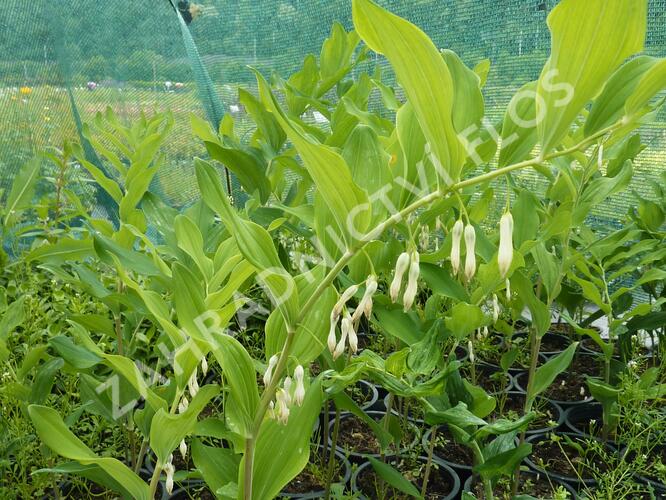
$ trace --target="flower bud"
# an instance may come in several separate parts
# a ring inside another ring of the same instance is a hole
[[[345,290],[335,305],[331,316],[332,320],[335,315],[336,320],[342,312],[342,310],[346,304],[357,292],[359,288],[359,285],[352,285]]]
[[[189,405],[189,401],[188,401],[187,397],[183,396],[178,406],[178,413],[184,413],[187,409]]]
[[[342,319],[341,326],[341,337],[339,341],[335,347],[333,354],[333,359],[335,360],[344,352],[348,335],[350,331],[353,331],[353,323],[352,319],[348,314]]]
[[[500,238],[498,254],[498,261],[499,271],[502,278],[506,277],[511,265],[513,256],[513,245],[512,241],[513,225],[513,219],[511,213],[507,212],[501,217],[500,224]]]
[[[458,220],[454,225],[451,232],[452,236],[451,257],[451,262],[453,274],[457,275],[460,268],[460,248],[461,240],[463,232],[463,224],[462,220]]]
[[[175,469],[170,459],[168,463],[164,466],[163,470],[164,470],[166,476],[165,483],[165,488],[168,493],[171,494],[173,490]]]
[[[284,389],[279,389],[276,394],[276,417],[279,423],[286,425],[288,421],[290,410],[287,401],[287,396]]]
[[[304,370],[302,366],[298,365],[294,371],[294,378],[296,385],[294,392],[293,400],[297,406],[302,406],[305,397],[304,376]]]
[[[201,366],[202,374],[204,377],[207,373],[208,369],[208,365],[207,360],[205,356],[203,356],[201,360]]]
[[[270,383],[272,378],[272,374],[274,369],[277,364],[278,360],[278,356],[274,355],[269,359],[269,363],[267,368],[263,376],[263,381],[265,386],[268,386]]]
[[[372,298],[377,289],[378,285],[376,277],[374,275],[370,275],[366,281],[366,289],[362,298],[352,317],[354,323],[358,322],[364,313],[368,319],[370,317],[372,309],[373,300]]]
[[[195,397],[199,390],[199,387],[197,379],[197,369],[195,368],[188,382],[188,389],[191,397]]]
[[[333,354],[335,350],[336,346],[337,340],[335,332],[336,327],[336,323],[331,323],[331,326],[327,340],[327,343],[329,351]]]
[[[403,304],[405,312],[411,308],[414,302],[418,289],[418,280],[420,273],[419,255],[418,252],[414,251],[411,256],[410,268],[409,269],[407,286],[403,298]]]
[[[492,298],[493,314],[493,323],[495,323],[498,321],[500,312],[499,304],[497,295],[493,294]]]
[[[285,400],[287,405],[290,406],[291,404],[291,389],[292,381],[291,377],[288,376],[284,378],[283,386],[285,394]]]
[[[465,246],[466,250],[465,271],[465,277],[467,281],[471,281],[476,271],[475,244],[476,235],[474,227],[469,223],[464,230]]]
[[[474,353],[473,344],[471,340],[468,341],[468,345],[469,359],[471,363],[474,363],[475,361],[475,357]]]
[[[422,250],[423,251],[427,251],[428,247],[429,249],[430,237],[429,228],[426,226],[422,226],[420,233],[419,243]]]
[[[179,446],[179,450],[183,459],[185,459],[187,454],[187,445],[184,438],[183,441],[182,439]]]
[[[407,252],[403,252],[397,259],[395,271],[394,278],[390,286],[390,297],[392,302],[395,303],[397,300],[402,284],[403,275],[407,270],[409,266],[410,262],[410,257]]]

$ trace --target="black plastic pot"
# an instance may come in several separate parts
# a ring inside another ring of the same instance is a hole
[[[570,485],[565,482],[554,479],[551,478],[551,481],[554,486],[563,486],[567,491],[570,495],[572,499],[577,498],[576,491]],[[472,488],[475,482],[479,480],[479,476],[471,476],[464,482],[463,492],[472,492]],[[530,477],[535,479],[539,479],[540,475],[539,473],[531,471],[521,471],[521,477],[525,476]],[[518,494],[524,493],[519,490]],[[533,492],[524,492],[525,493],[530,494]]]
[[[555,402],[543,397],[537,396],[536,400],[537,400],[542,404],[547,405],[552,414],[552,420],[557,424],[551,427],[537,428],[529,428],[526,432],[527,435],[538,434],[542,434],[553,431],[561,426],[565,421],[565,411]],[[524,406],[525,393],[520,391],[508,391],[507,397],[521,398],[524,403],[520,406]],[[503,394],[495,394],[494,397],[503,396]]]
[[[363,453],[345,449],[338,443],[336,447],[336,452],[339,452],[357,462],[362,462],[366,457],[370,456],[376,458],[380,457],[380,453]],[[413,441],[400,449],[398,454],[404,453],[412,449],[418,444],[420,437],[420,431],[417,425],[410,421],[406,422],[413,430],[415,435]],[[386,413],[379,411],[367,411],[365,413],[376,421],[381,420]],[[332,441],[333,431],[335,420],[332,420],[329,424],[329,436],[328,441],[329,449],[333,445]],[[348,413],[341,416],[340,424],[342,428],[345,419],[354,418],[359,418],[350,413]],[[396,454],[396,452],[392,450],[388,450],[384,456],[392,456]]]
[[[568,429],[580,435],[598,438],[603,425],[603,409],[601,404],[597,403],[593,403],[586,405],[579,405],[568,409],[565,413],[565,423]],[[590,433],[590,425],[591,421],[596,421],[598,433]]]
[[[445,471],[450,478],[453,485],[452,490],[447,496],[439,497],[442,500],[452,500],[459,497],[461,484],[460,483],[460,479],[454,470],[444,463],[433,459],[434,464],[436,464],[439,471]],[[351,479],[352,492],[357,493],[360,500],[368,500],[376,497],[371,497],[365,496],[358,486],[357,479],[366,468],[371,467],[370,461],[366,461],[359,466],[354,472]],[[423,462],[427,462],[427,457],[422,456],[418,459]],[[432,478],[433,470],[430,477]]]
[[[346,487],[350,481],[352,473],[352,465],[342,452],[336,450],[335,454],[339,462],[343,465],[344,469],[342,484]],[[301,499],[307,499],[324,498],[325,490],[321,490],[308,493],[302,493],[300,494],[283,492],[278,495],[280,498]],[[324,446],[320,445],[321,449]]]
[[[646,486],[650,485],[656,494],[657,498],[666,498],[666,484],[662,483],[641,475],[635,473],[634,477],[636,481]],[[666,444],[664,444],[655,446],[655,450],[666,451]],[[623,455],[627,453],[626,449],[622,451]],[[629,461],[629,456],[625,458]]]
[[[562,346],[561,348],[553,350],[541,350],[541,354],[549,358],[557,355],[564,351],[572,342],[571,338],[561,334],[548,331],[542,338],[542,345],[546,341],[550,340],[554,341]]]
[[[362,388],[363,392],[370,396],[368,400],[360,407],[364,411],[372,410],[381,411],[383,410],[383,404],[380,400],[378,389],[373,383],[364,380],[360,380],[355,384]],[[334,416],[336,412],[334,405],[329,405],[329,414]],[[349,413],[346,411],[342,411],[342,414]]]
[[[577,489],[583,485],[588,487],[596,485],[597,481],[592,478],[584,478],[580,479],[576,476],[567,476],[551,471],[544,469],[532,461],[531,457],[528,457],[523,460],[533,471],[545,475],[553,480],[563,482]],[[536,443],[543,441],[550,440],[550,436],[545,434],[536,434],[529,437],[525,440],[533,445],[533,450]],[[574,441],[586,439],[595,439],[597,438],[587,438],[578,434],[572,433],[557,433],[557,436],[568,436]],[[605,447],[612,451],[616,451],[616,448],[609,444],[598,439],[596,440],[603,443]]]
[[[517,367],[510,367],[507,372],[514,377],[526,372],[528,368],[522,367],[515,366]],[[481,360],[477,360],[477,367],[488,367],[495,370],[501,370],[501,367],[499,365]],[[542,353],[539,353],[540,365],[546,362],[549,358]]]
[[[564,411],[568,410],[573,407],[590,405],[595,401],[590,394],[581,399],[576,401],[557,400],[544,396],[543,397],[556,404]],[[514,386],[515,390],[526,394],[526,390],[528,378],[528,372],[524,372],[514,377]],[[584,387],[587,391],[587,386]]]
[[[436,449],[433,457],[439,463],[443,463],[455,471],[462,481],[463,481],[472,475],[473,463],[460,463],[449,460],[437,454]],[[427,454],[430,446],[430,438],[432,434],[432,427],[424,433],[421,441],[424,452]],[[445,429],[447,426],[443,426],[438,429]]]

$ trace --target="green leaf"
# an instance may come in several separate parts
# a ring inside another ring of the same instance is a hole
[[[639,56],[622,65],[610,78],[605,85],[603,90],[594,102],[585,123],[585,135],[589,136],[617,122],[625,113],[625,106],[647,71],[656,64],[657,59],[647,56]]]
[[[445,320],[447,327],[458,340],[462,340],[479,328],[488,323],[487,319],[479,306],[469,304],[461,302],[453,306],[449,311],[450,315]]]
[[[481,464],[474,466],[473,471],[479,474],[485,479],[491,480],[503,475],[510,476],[521,461],[532,452],[532,447],[531,443],[524,443],[515,448],[496,455],[490,458]]]
[[[215,385],[207,385],[202,387],[192,399],[185,411],[177,414],[169,413],[162,408],[157,411],[152,419],[150,433],[150,446],[156,456],[158,465],[162,466],[166,464],[171,454],[178,446],[180,442],[194,431],[199,413],[203,410],[213,397],[219,393],[219,387]]]
[[[189,217],[182,215],[178,215],[174,220],[174,227],[179,247],[191,257],[205,278],[210,279],[213,273],[213,261],[205,254],[203,237],[198,227]]]
[[[456,406],[446,410],[429,412],[429,421],[433,422],[450,424],[460,428],[477,427],[482,427],[488,425],[485,421],[469,411],[466,404],[460,401]]]
[[[67,363],[80,370],[85,370],[102,362],[102,359],[93,353],[84,348],[73,343],[73,342],[69,337],[61,336],[57,336],[50,339],[49,343]]]
[[[552,302],[552,299],[556,298],[558,294],[559,269],[557,257],[546,250],[545,244],[540,240],[532,249],[532,254],[535,260],[536,265],[549,298],[549,302]]]
[[[280,310],[285,320],[288,325],[295,325],[298,314],[298,295],[296,286],[293,279],[283,267],[270,235],[264,228],[253,222],[241,218],[231,206],[215,169],[209,164],[197,158],[195,166],[198,183],[205,203],[221,217],[225,225],[236,241],[238,247],[243,255],[258,271],[260,280],[269,288],[271,299]]]
[[[53,243],[45,244],[35,248],[29,252],[25,258],[28,262],[36,260],[42,262],[54,264],[76,261],[80,261],[94,254],[93,244],[93,240],[87,238],[82,240],[67,238],[62,238]]]
[[[534,284],[521,272],[515,272],[510,283],[527,306],[532,316],[532,323],[536,330],[539,336],[543,336],[550,326],[551,320],[551,315],[549,307],[536,297],[534,290]]]
[[[522,86],[512,98],[507,107],[503,122],[501,147],[498,165],[502,167],[522,161],[527,158],[537,142],[536,115],[536,108],[535,99],[537,82],[533,81]]]
[[[258,156],[242,150],[234,148],[227,148],[222,146],[216,142],[210,142],[206,141],[205,146],[211,158],[221,163],[227,168],[234,173],[241,185],[250,193],[259,192],[260,202],[265,203],[271,193],[271,185],[266,175],[265,168]]]
[[[260,74],[256,72],[256,76],[263,102],[274,115],[299,153],[307,170],[316,186],[317,192],[322,198],[330,210],[337,225],[338,232],[349,245],[369,226],[371,212],[367,194],[360,189],[353,181],[350,170],[342,156],[332,148],[318,143],[306,133],[297,123],[293,121],[283,112],[265,80]]]
[[[538,83],[536,107],[538,116],[544,116],[537,125],[542,151],[546,153],[559,144],[567,133],[571,124],[589,100],[598,94],[608,78],[625,59],[643,49],[647,22],[647,0],[617,0],[610,2],[603,0],[593,0],[582,2],[575,0],[562,0],[548,16],[548,23],[551,33],[551,55],[542,72]]]
[[[651,99],[666,87],[666,59],[659,59],[650,67],[647,70],[640,80],[631,96],[626,102],[625,111],[628,116],[632,116],[641,111],[643,107],[647,105]]]
[[[446,269],[440,266],[423,262],[420,266],[421,277],[428,285],[434,293],[460,301],[465,301],[469,300],[468,294],[458,280],[454,279]]]
[[[572,360],[579,342],[574,342],[562,352],[552,358],[536,370],[531,394],[528,395],[530,400],[532,401],[550,386],[558,375],[567,369]]]
[[[469,135],[469,126],[476,132],[484,115],[484,104],[483,95],[481,91],[480,80],[479,76],[465,65],[456,53],[444,48],[441,52],[443,58],[450,73],[453,83],[453,103],[452,118],[455,130],[464,135]]]
[[[225,411],[228,425],[232,431],[247,438],[251,436],[253,423],[256,410],[259,404],[259,397],[256,374],[252,359],[245,349],[235,338],[222,333],[214,336],[211,346],[212,352],[222,369],[228,388]]]
[[[399,491],[400,491],[415,498],[423,498],[414,484],[403,476],[398,470],[389,464],[378,460],[373,457],[367,457],[378,476],[382,478],[388,484]]]
[[[465,159],[465,150],[458,138],[453,122],[453,96],[456,91],[452,77],[446,63],[434,44],[419,28],[405,20],[388,12],[369,0],[353,0],[352,7],[354,26],[361,37],[372,50],[387,57],[414,110],[432,152],[439,163],[439,175],[446,184],[450,184],[459,178],[461,169]]]
[[[99,457],[72,433],[66,426],[56,411],[47,407],[36,405],[30,405],[27,409],[37,433],[44,444],[63,457],[79,462],[84,465],[96,464],[120,484],[137,500],[149,500],[149,486],[121,462],[113,458],[105,457]]]
[[[262,424],[256,444],[255,457],[253,472],[253,487],[252,498],[256,500],[262,500],[276,497],[284,486],[300,473],[307,463],[309,458],[311,431],[321,409],[323,396],[320,382],[318,378],[307,390],[303,405],[299,407],[294,405],[290,409],[290,415],[287,425],[282,425],[275,420],[267,418]],[[240,477],[243,473],[243,461],[241,461]],[[241,477],[238,484],[244,484]]]
[[[36,156],[20,168],[14,180],[4,207],[5,215],[3,225],[10,228],[17,219],[18,213],[22,210],[30,207],[39,175],[41,164],[41,158]]]
[[[235,483],[238,477],[239,456],[235,454],[232,449],[207,446],[197,439],[192,442],[191,452],[193,461],[196,467],[201,473],[211,491],[217,492],[223,487],[231,483]]]
[[[25,309],[24,305],[26,296],[23,295],[13,302],[4,310],[0,319],[0,340],[5,341],[7,340],[9,335],[14,329],[22,324],[25,319]]]

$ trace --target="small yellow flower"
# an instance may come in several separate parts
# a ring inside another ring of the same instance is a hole
[[[30,95],[32,92],[32,88],[27,86],[22,86],[21,88],[20,86],[19,93],[22,95]]]

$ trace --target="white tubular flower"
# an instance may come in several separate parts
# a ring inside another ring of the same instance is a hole
[[[285,393],[286,403],[289,407],[291,404],[291,391],[292,381],[291,377],[288,376],[284,378],[283,386]]]
[[[349,332],[353,330],[353,323],[352,318],[347,314],[342,320],[341,325],[341,337],[339,341],[335,347],[333,354],[333,359],[335,360],[344,352],[346,344],[347,338],[349,336]]]
[[[513,257],[513,245],[512,241],[513,225],[514,225],[511,213],[507,212],[501,217],[500,224],[500,238],[498,254],[498,264],[501,277],[505,278],[510,268]]]
[[[304,378],[304,370],[302,366],[298,365],[294,371],[295,388],[293,398],[294,403],[298,406],[301,406],[303,403],[305,395]]]
[[[272,374],[275,367],[278,361],[278,355],[274,355],[269,359],[269,363],[267,368],[263,376],[263,381],[265,386],[269,385],[272,378]]]
[[[482,336],[483,338],[487,338],[489,334],[489,331],[488,326],[484,326],[482,330]]]
[[[268,412],[269,418],[274,420],[276,417],[275,409],[275,405],[274,401],[270,401],[269,403]]]
[[[511,289],[510,280],[508,279],[506,279],[505,283],[506,293],[506,297],[507,301],[510,301],[511,299]]]
[[[469,355],[469,359],[471,363],[474,363],[475,361],[475,356],[473,346],[473,344],[471,340],[468,340],[468,346],[467,344]]]
[[[414,302],[418,289],[418,280],[420,273],[419,255],[418,252],[414,251],[411,256],[410,268],[409,269],[407,286],[403,298],[403,304],[405,312],[411,308]]]
[[[352,285],[345,290],[342,294],[337,302],[334,307],[331,316],[332,322],[335,317],[336,322],[346,304],[357,292],[359,288],[359,285]]]
[[[362,298],[352,317],[354,323],[358,322],[363,314],[364,314],[369,318],[372,312],[373,296],[377,289],[378,285],[376,277],[374,275],[370,275],[366,281],[366,289]]]
[[[332,322],[327,340],[327,343],[329,351],[333,354],[335,350],[337,341],[336,335],[335,333],[337,322],[335,323]]]
[[[349,346],[352,353],[354,354],[357,352],[358,348],[358,338],[352,324],[351,330],[350,328],[349,333]]]
[[[495,323],[498,321],[500,312],[499,304],[497,295],[493,293],[492,300],[493,319],[493,323]]]
[[[175,469],[170,460],[164,467],[163,469],[165,473],[166,477],[165,484],[165,488],[170,495],[173,490]]]
[[[396,264],[395,272],[393,280],[390,286],[390,297],[392,302],[395,303],[399,295],[402,284],[403,275],[409,267],[410,261],[410,257],[407,252],[403,252],[398,258]]]
[[[288,397],[283,389],[279,389],[276,394],[276,417],[279,423],[286,425],[288,421],[290,410],[289,411]]]
[[[426,251],[429,247],[430,239],[430,235],[429,230],[427,226],[422,226],[419,241],[422,251]]]
[[[195,368],[188,382],[188,389],[191,397],[195,397],[199,390],[199,387],[197,379],[197,369]]]
[[[185,459],[187,454],[187,445],[184,439],[180,441],[179,450],[183,459]]]
[[[465,277],[467,281],[471,281],[476,271],[475,244],[476,236],[474,227],[469,223],[464,230],[465,245],[466,249],[465,272]]]
[[[205,356],[203,356],[201,360],[201,368],[202,374],[204,377],[207,373],[208,369],[208,365],[207,360]]]
[[[184,413],[187,409],[189,405],[189,401],[188,401],[187,397],[183,396],[178,406],[178,413]]]
[[[604,148],[603,144],[601,144],[598,151],[598,163],[599,167],[601,167],[603,163]]]
[[[451,232],[452,236],[451,259],[452,270],[454,275],[457,275],[460,268],[460,245],[463,232],[463,224],[462,220],[458,220],[454,225]]]

